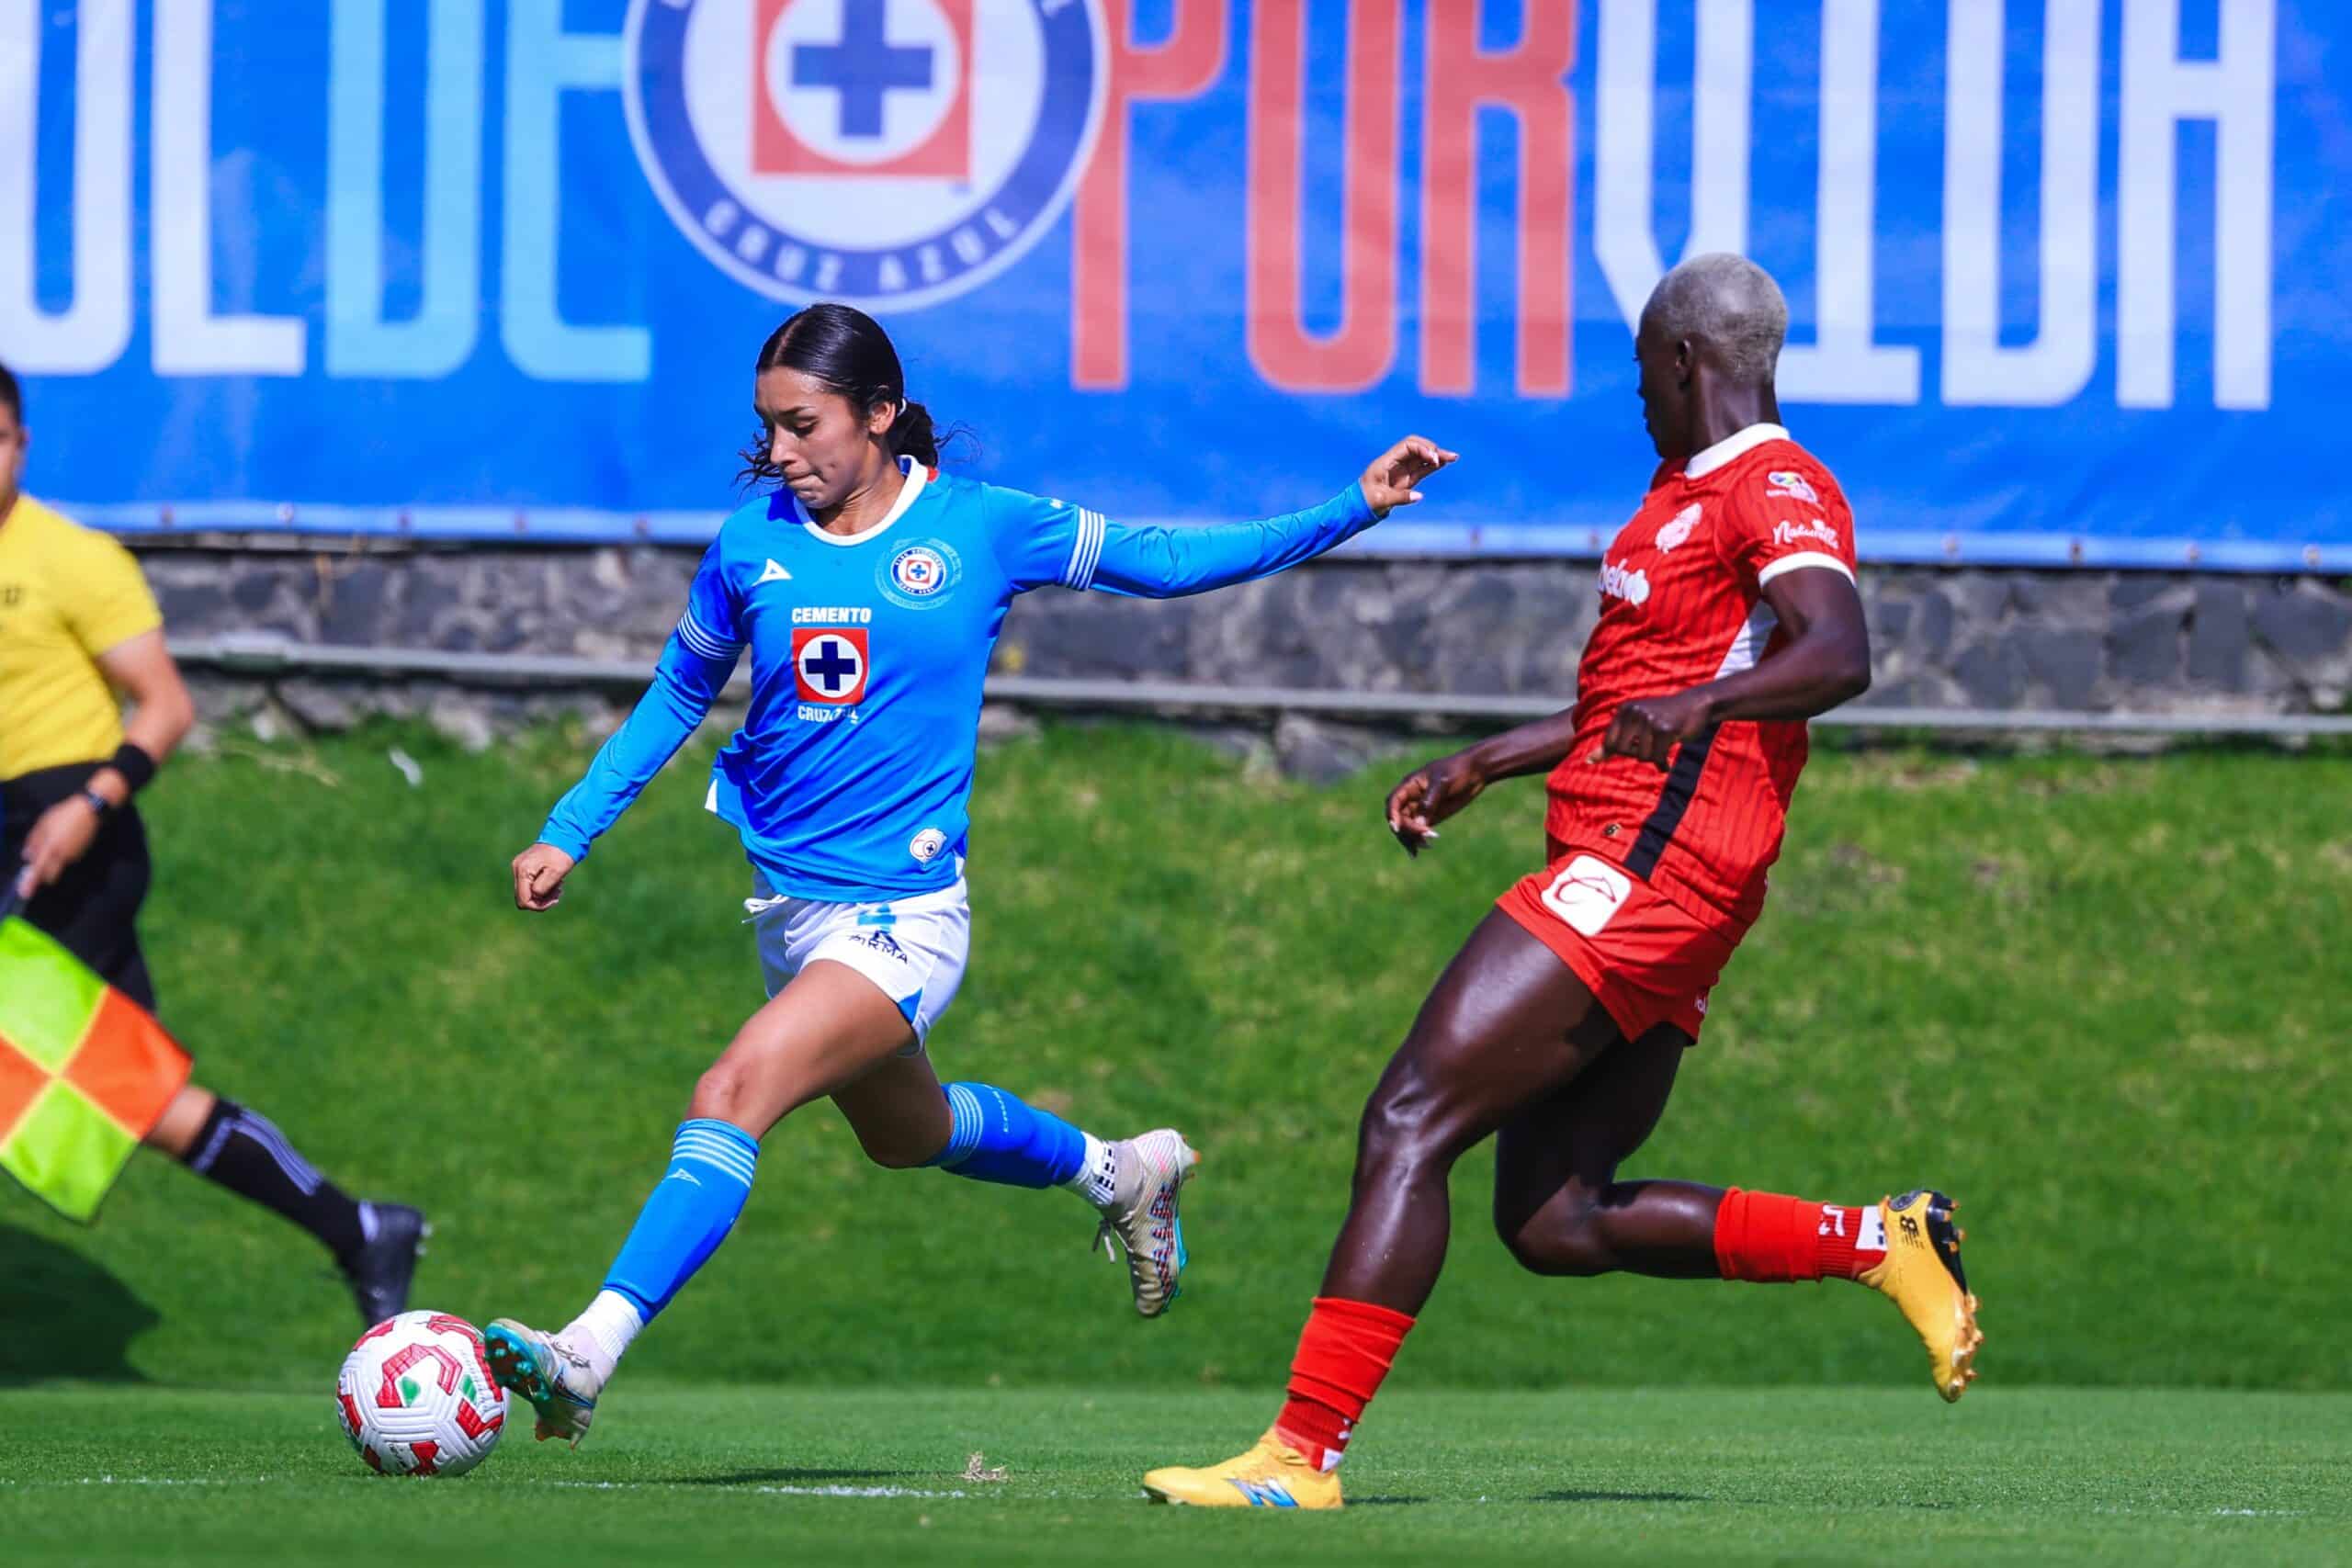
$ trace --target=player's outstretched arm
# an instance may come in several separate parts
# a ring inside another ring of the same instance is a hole
[[[1617,712],[1602,741],[1587,760],[1597,763],[1616,756],[1636,758],[1666,770],[1675,746],[1726,721],[1808,719],[1862,694],[1871,682],[1868,634],[1857,587],[1842,570],[1809,569],[1785,572],[1762,586],[1762,594],[1791,637],[1783,647],[1748,669],[1669,696],[1626,702]]]
[[[1416,854],[1437,836],[1436,825],[1467,807],[1490,783],[1550,770],[1567,755],[1576,733],[1573,709],[1513,728],[1413,771],[1391,791],[1387,805],[1387,826],[1409,854]]]
[[[611,826],[704,719],[732,671],[741,650],[728,650],[724,659],[699,651],[674,633],[656,668],[654,680],[628,716],[599,750],[583,777],[553,807],[537,839],[511,863],[517,908],[533,912],[546,910],[560,899],[563,878],[587,852],[590,843]]]
[[[1242,523],[1177,527],[1132,526],[1098,519],[1099,544],[1080,543],[1083,571],[1046,580],[1136,597],[1168,598],[1195,593],[1269,576],[1320,555],[1372,525],[1395,509],[1421,501],[1420,482],[1458,458],[1459,455],[1416,434],[1398,441],[1372,463],[1353,484],[1320,506],[1266,519]]]

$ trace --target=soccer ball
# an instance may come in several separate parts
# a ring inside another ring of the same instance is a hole
[[[383,1474],[455,1475],[471,1470],[494,1450],[504,1424],[508,1399],[490,1371],[482,1337],[473,1325],[452,1314],[412,1310],[378,1324],[360,1337],[341,1365],[336,1386],[337,1418],[356,1450],[370,1468]]]

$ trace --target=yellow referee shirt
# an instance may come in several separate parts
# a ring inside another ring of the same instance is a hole
[[[0,781],[42,769],[109,758],[123,739],[116,697],[96,662],[96,657],[162,625],[161,615],[133,556],[112,537],[73,523],[29,497],[21,495],[0,526]]]

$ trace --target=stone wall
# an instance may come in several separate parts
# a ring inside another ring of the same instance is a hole
[[[2342,710],[2352,684],[2352,582],[2225,575],[1881,569],[1863,573],[1878,680],[1865,703],[1906,707],[2279,713]],[[1598,611],[1591,562],[1447,563],[1338,559],[1198,599],[1155,604],[1049,590],[1023,597],[1008,620],[996,663],[1002,672],[1395,692],[1570,695],[1578,651]],[[699,552],[659,547],[409,549],[355,552],[193,547],[142,546],[142,558],[175,637],[270,632],[300,641],[651,661],[674,621]],[[554,704],[578,705],[582,694],[484,699],[419,682],[331,682],[288,678],[266,692],[208,681],[209,702],[249,709],[268,697],[291,723],[333,726],[366,711],[432,712],[469,730]]]

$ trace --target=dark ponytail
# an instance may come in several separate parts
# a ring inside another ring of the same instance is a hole
[[[927,408],[906,399],[902,366],[893,344],[879,322],[857,309],[831,301],[808,306],[786,320],[764,342],[755,363],[755,375],[781,367],[803,373],[847,399],[862,416],[879,407],[896,407],[898,413],[885,438],[893,456],[907,457],[928,468],[938,465],[943,440]],[[739,478],[746,485],[775,485],[782,479],[770,462],[768,435],[763,430],[741,455],[743,467]],[[960,427],[950,430],[944,441],[952,443],[962,432]]]
[[[923,404],[910,400],[902,403],[897,418],[886,438],[894,456],[910,457],[918,465],[935,468],[939,462],[939,443],[931,414]]]

